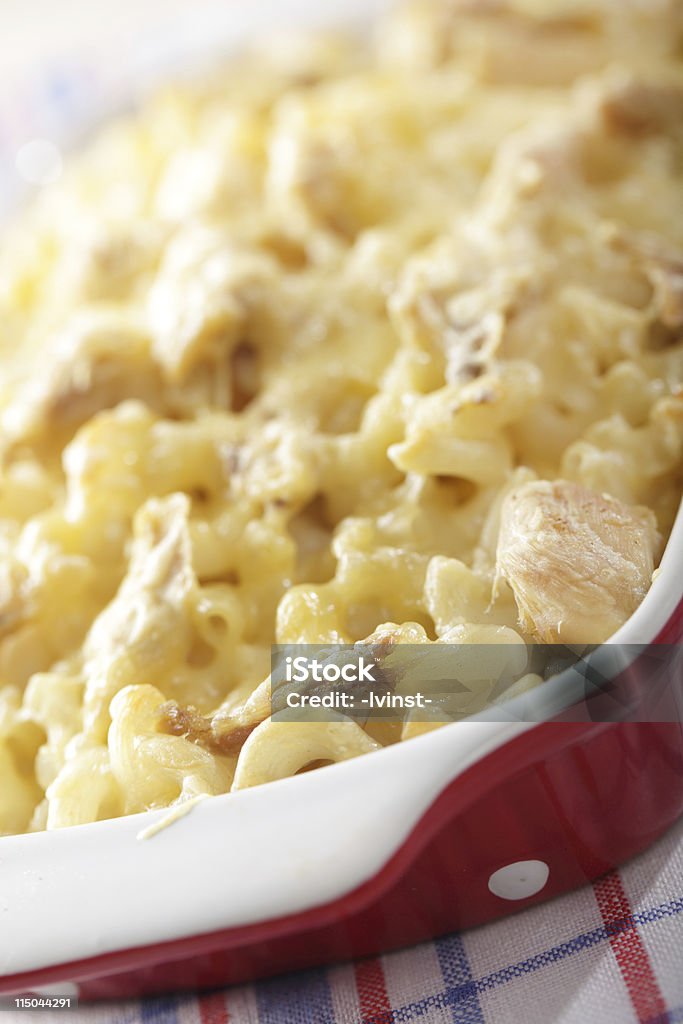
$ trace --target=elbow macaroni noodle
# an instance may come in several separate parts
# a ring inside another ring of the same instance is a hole
[[[251,786],[353,756],[439,726],[427,715],[398,726],[372,721],[274,722],[269,717],[272,643],[520,643],[577,636],[587,607],[598,642],[629,616],[646,592],[680,500],[683,450],[683,226],[680,219],[683,136],[680,5],[673,1],[542,5],[424,0],[389,15],[370,44],[330,36],[241,58],[211,81],[166,89],[135,115],[112,124],[8,227],[0,253],[2,485],[0,489],[0,834],[79,824]],[[474,681],[462,700],[462,717],[482,706],[489,693]],[[541,684],[540,676],[523,675],[514,692]]]

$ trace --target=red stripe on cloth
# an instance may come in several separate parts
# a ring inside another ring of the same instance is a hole
[[[358,995],[362,1024],[393,1024],[394,1017],[388,997],[382,965],[378,959],[369,959],[354,964],[355,981]]]
[[[613,871],[593,884],[597,902],[610,938],[610,943],[639,1022],[643,1022],[661,1017],[665,1019],[666,1005],[649,957],[637,928],[629,901],[618,873]]]
[[[198,1001],[199,1016],[201,1024],[228,1024],[229,1018],[224,995],[219,993],[209,995],[200,997]]]

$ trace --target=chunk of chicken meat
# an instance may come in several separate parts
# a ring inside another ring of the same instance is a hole
[[[653,514],[645,507],[629,507],[618,500],[568,481],[533,481],[513,489],[503,502],[497,554],[497,578],[506,580],[514,592],[522,628],[538,641],[551,643],[592,644],[605,642],[635,611],[650,586],[659,539]]]
[[[161,499],[151,499],[143,505],[135,520],[135,534],[128,571],[116,596],[95,621],[84,644],[85,673],[88,680],[84,699],[86,726],[100,737],[109,725],[109,702],[121,686],[122,680],[153,685],[167,683],[179,664],[183,664],[192,642],[191,606],[196,597],[197,581],[193,570],[188,522],[190,501],[184,494],[176,493]]]
[[[14,397],[2,414],[2,429],[9,439],[20,442],[70,437],[80,425],[102,410],[114,407],[126,398],[138,398],[153,408],[160,407],[161,380],[158,369],[150,357],[150,343],[133,319],[108,309],[92,309],[76,314],[56,339],[49,338],[47,347],[37,360],[35,371],[23,386],[17,388]]]
[[[637,138],[669,131],[680,132],[683,103],[683,89],[679,82],[643,80],[635,76],[626,76],[617,72],[612,75],[613,79],[602,98],[600,113],[608,129],[616,133]]]
[[[616,227],[608,226],[604,233],[605,240],[616,250],[621,250],[631,255],[639,269],[649,281],[653,291],[652,306],[654,314],[664,327],[678,332],[683,325],[683,251],[677,246],[672,245],[654,233],[646,232],[624,231]]]

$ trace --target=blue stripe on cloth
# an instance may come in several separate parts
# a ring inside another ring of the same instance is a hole
[[[667,916],[672,916],[683,911],[683,898],[672,900],[650,909],[635,914],[633,917],[634,922],[639,925],[651,923],[653,921],[657,921]]]
[[[681,1024],[683,1021],[683,1006],[679,1006],[665,1011],[655,1017],[649,1018],[642,1022],[642,1024]]]
[[[435,946],[447,993],[452,989],[456,989],[463,994],[458,1002],[450,1004],[454,1024],[485,1024],[484,1018],[462,938],[458,933],[435,941]]]
[[[442,968],[446,985],[445,991],[394,1010],[394,1024],[403,1024],[421,1016],[429,1009],[453,1008],[453,1017],[455,1024],[468,1024],[481,1021],[482,1017],[470,1017],[472,997],[503,984],[610,940],[618,932],[637,925],[646,925],[683,912],[683,897],[637,913],[624,920],[612,923],[609,928],[601,926],[524,960],[476,980],[462,976],[458,982],[458,971],[463,971],[461,958],[456,949],[447,968],[450,975]],[[647,1024],[683,1024],[683,1007],[680,1011],[671,1011],[660,1020],[655,1019]],[[437,941],[436,946],[450,944],[458,937],[451,937]],[[671,1017],[672,1013],[680,1012],[680,1016]]]
[[[140,1005],[140,1021],[144,1024],[177,1024],[177,1010],[178,1006],[181,1001],[181,997],[170,997],[154,998],[142,1001]]]
[[[317,970],[308,973],[275,979],[259,983],[255,988],[257,1001],[259,1024],[334,1024],[335,1020],[331,995],[331,990],[325,971]]]
[[[670,1010],[669,1010],[667,1015],[668,1019],[666,1024],[681,1024],[683,1021],[683,1005],[682,1005]]]

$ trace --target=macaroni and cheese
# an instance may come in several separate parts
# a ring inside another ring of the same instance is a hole
[[[646,594],[679,503],[683,473],[683,223],[680,218],[683,142],[680,4],[663,0],[506,6],[493,0],[424,0],[394,12],[370,39],[333,36],[261,47],[205,81],[170,87],[106,129],[6,229],[0,255],[0,833],[58,828],[248,787],[408,738],[439,722],[276,722],[269,717],[271,644],[603,642],[627,619]],[[462,717],[481,707],[488,694],[475,685],[462,701]]]

